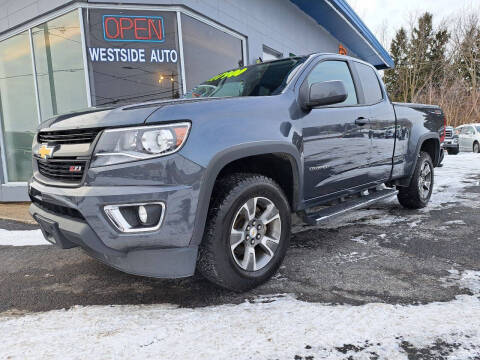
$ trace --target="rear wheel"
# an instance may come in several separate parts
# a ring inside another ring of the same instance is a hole
[[[202,275],[219,286],[236,291],[245,291],[255,287],[267,281],[277,270],[282,262],[289,244],[291,221],[289,204],[281,188],[271,179],[261,175],[243,174],[234,174],[219,181],[215,189],[215,196],[210,206],[205,233],[200,249],[197,268]]]
[[[405,187],[399,189],[398,200],[403,207],[411,209],[418,209],[426,207],[431,198],[434,182],[434,169],[432,160],[429,154],[425,152],[421,152],[418,159],[413,177],[409,186]]]
[[[473,146],[473,152],[476,153],[480,153],[480,146],[478,142],[475,142]]]

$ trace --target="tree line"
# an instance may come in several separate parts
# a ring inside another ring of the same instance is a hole
[[[433,26],[433,15],[427,12],[415,20],[409,29],[402,28],[397,31],[391,43],[390,52],[395,63],[395,69],[385,70],[384,79],[390,96],[393,101],[423,103],[440,105],[446,114],[449,125],[456,126],[467,123],[480,122],[480,113],[478,107],[480,100],[480,20],[478,14],[473,12],[455,17],[450,28],[445,21],[437,26]]]

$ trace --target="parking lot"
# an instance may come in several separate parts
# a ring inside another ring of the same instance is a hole
[[[225,358],[225,349],[240,349],[248,343],[249,347],[236,358],[246,359],[297,358],[368,359],[389,358],[438,359],[453,356],[464,359],[480,357],[480,201],[480,157],[473,153],[445,157],[445,167],[437,169],[434,194],[429,208],[418,211],[403,210],[394,198],[313,229],[296,225],[287,257],[279,273],[268,283],[248,293],[238,294],[217,288],[199,276],[181,280],[158,280],[127,275],[103,265],[77,249],[64,251],[43,243],[38,227],[5,220],[0,221],[0,335],[8,334],[5,346],[0,347],[0,358],[21,358],[35,353],[58,358],[61,350],[71,349],[78,359],[88,354],[80,346],[88,341],[92,353],[114,358],[119,349],[132,357],[158,353],[159,349],[170,349],[162,358],[180,358],[189,351],[199,351],[199,357]],[[131,321],[132,327],[126,330],[124,321]],[[236,342],[229,342],[229,337],[238,335]],[[283,324],[285,314],[289,314],[288,324]],[[208,328],[210,338],[201,337]]]

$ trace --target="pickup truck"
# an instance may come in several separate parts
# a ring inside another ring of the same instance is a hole
[[[156,278],[178,278],[191,276],[197,271],[217,285],[236,291],[246,291],[268,280],[279,268],[289,246],[292,213],[297,213],[307,224],[315,224],[388,197],[397,196],[400,204],[409,209],[425,208],[430,199],[445,129],[445,116],[438,106],[392,103],[375,68],[357,59],[335,54],[314,54],[253,65],[225,72],[213,77],[189,92],[188,98],[120,106],[115,108],[94,108],[81,112],[58,116],[41,124],[33,142],[33,177],[29,183],[30,211],[39,224],[46,239],[62,248],[81,247],[90,255],[123,272]]]
[[[446,126],[446,132],[445,140],[443,144],[443,148],[447,151],[449,155],[458,155],[460,151],[459,142],[459,134],[456,134],[457,130],[450,126]]]

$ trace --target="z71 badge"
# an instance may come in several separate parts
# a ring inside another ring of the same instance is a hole
[[[70,166],[69,171],[70,172],[77,173],[82,171],[82,167],[80,166]]]

